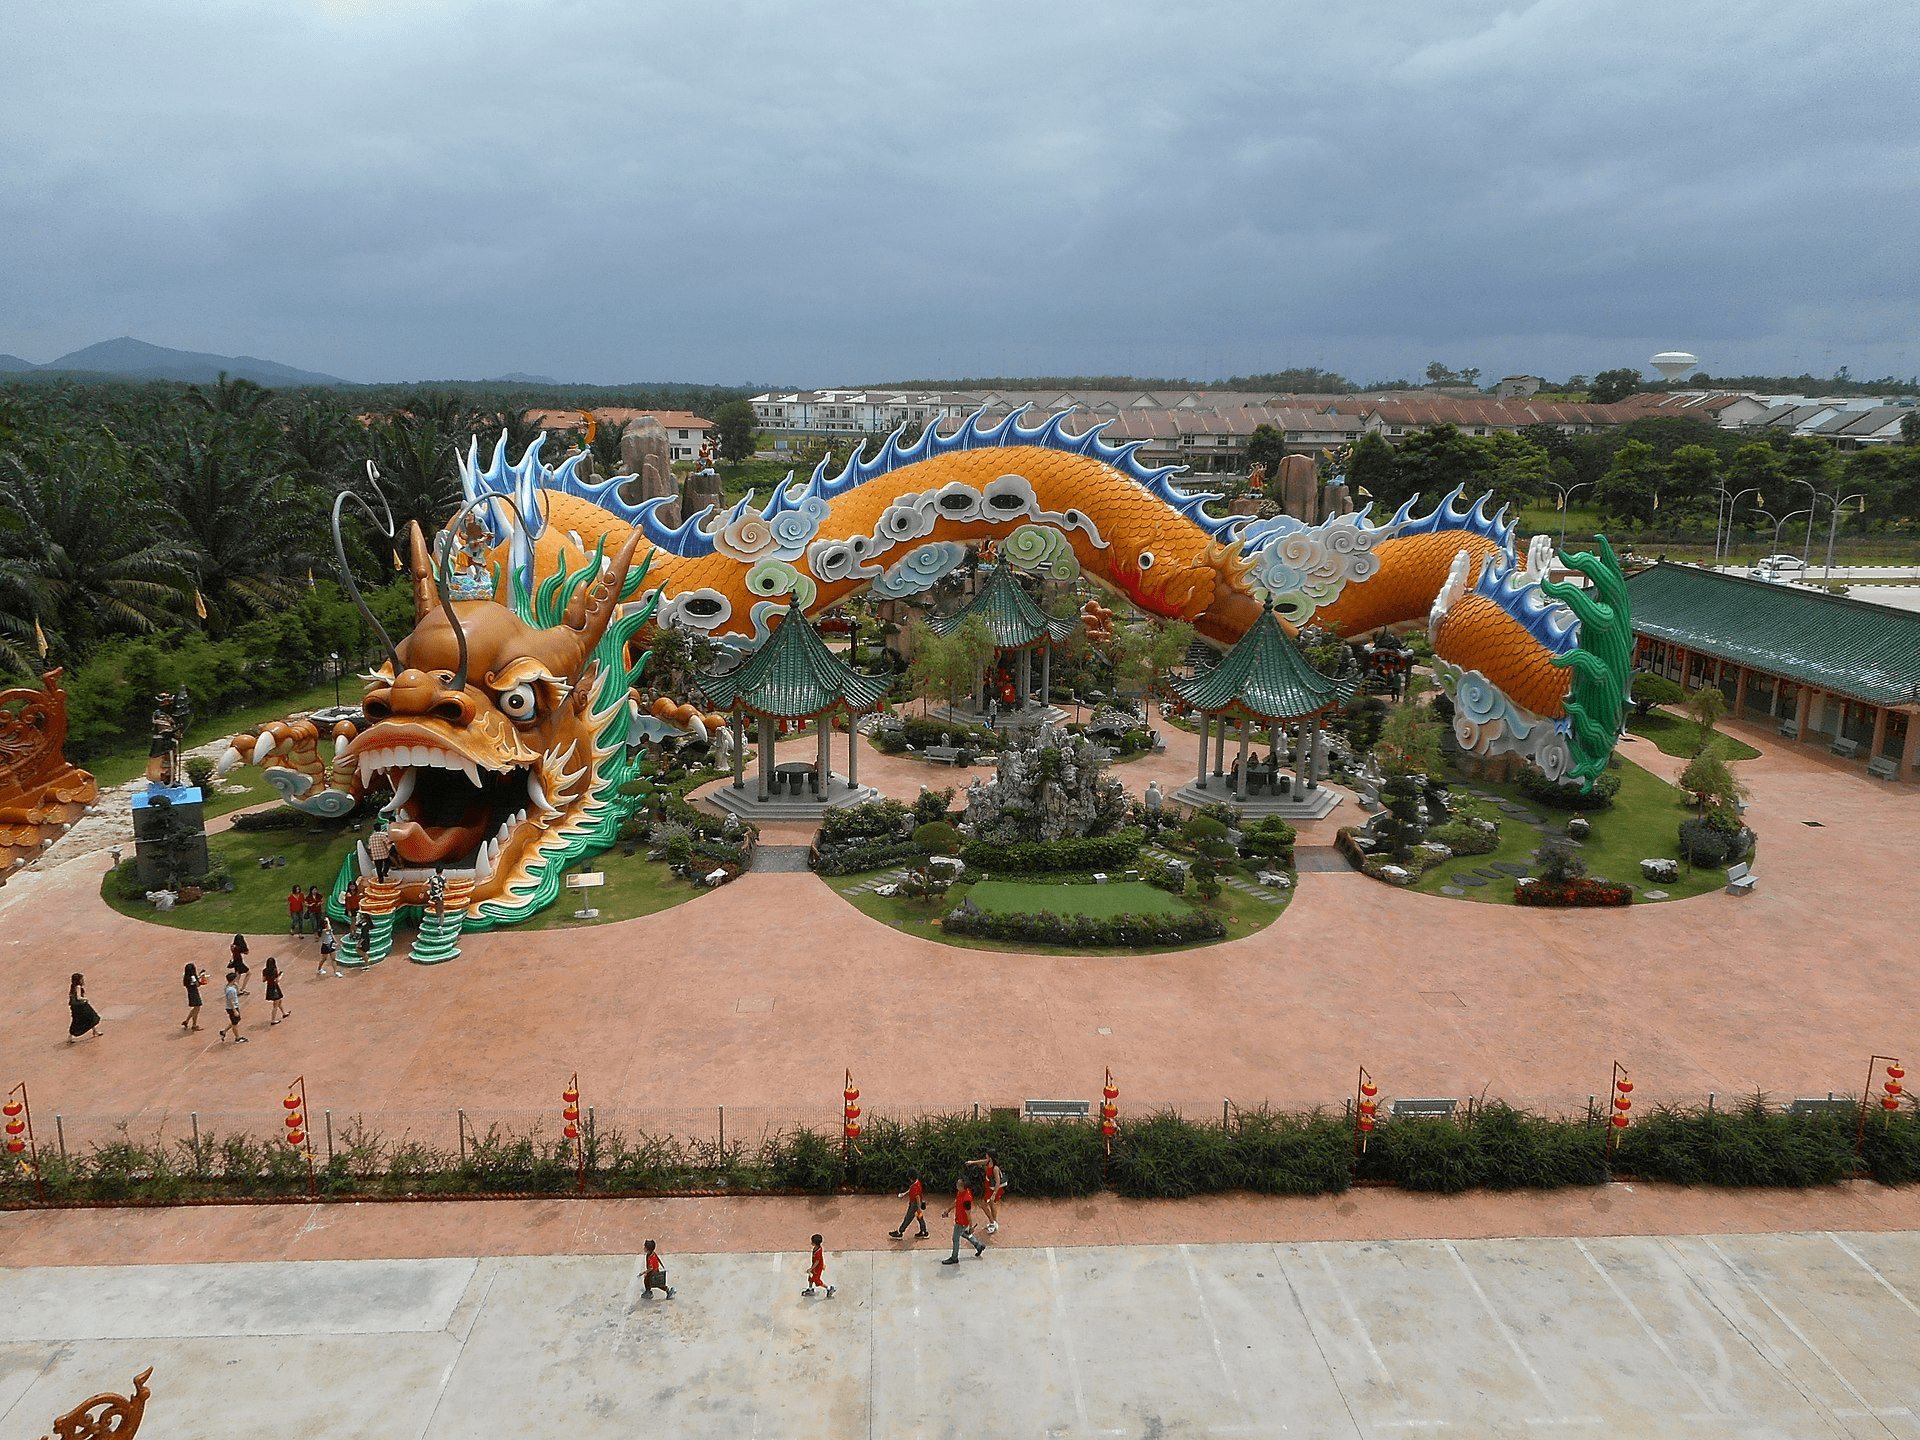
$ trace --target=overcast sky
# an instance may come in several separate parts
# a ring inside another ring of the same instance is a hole
[[[577,3],[11,0],[0,12],[0,349],[38,362],[121,333],[184,349],[255,355],[356,380],[480,378],[521,370],[581,381],[683,380],[820,385],[930,376],[1123,373],[1206,379],[1321,364],[1360,381],[1421,373],[1428,361],[1561,378],[1688,348],[1711,373],[1911,374],[1920,369],[1918,25],[1912,0],[1612,0],[1169,3]]]

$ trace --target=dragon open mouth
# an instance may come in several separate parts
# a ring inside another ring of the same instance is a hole
[[[384,810],[391,817],[388,828],[402,865],[471,873],[477,884],[491,877],[531,810],[543,813],[550,809],[531,766],[484,769],[464,754],[429,745],[394,745],[365,748],[356,756],[364,787],[370,787],[377,774],[393,787],[393,797]],[[409,879],[404,868],[398,878]]]

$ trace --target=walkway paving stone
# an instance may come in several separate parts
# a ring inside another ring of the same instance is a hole
[[[1490,863],[1488,868],[1499,871],[1514,878],[1525,877],[1529,872],[1529,867],[1512,862],[1495,861]]]
[[[1451,877],[1454,883],[1461,886],[1484,887],[1488,881],[1477,874],[1456,872]]]

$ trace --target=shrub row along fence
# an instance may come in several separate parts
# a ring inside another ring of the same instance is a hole
[[[768,1112],[717,1114],[669,1132],[586,1110],[577,1142],[562,1135],[560,1121],[480,1122],[461,1113],[385,1125],[362,1118],[313,1117],[313,1174],[304,1150],[214,1117],[137,1136],[129,1124],[86,1126],[89,1137],[38,1134],[38,1171],[0,1152],[0,1204],[171,1203],[317,1194],[340,1199],[455,1198],[500,1195],[897,1192],[916,1174],[937,1190],[990,1145],[1021,1195],[1072,1198],[1109,1190],[1133,1198],[1179,1198],[1235,1190],[1288,1195],[1336,1194],[1361,1181],[1434,1192],[1599,1185],[1619,1176],[1692,1185],[1809,1187],[1864,1177],[1889,1185],[1920,1180],[1920,1108],[1869,1114],[1862,1133],[1856,1111],[1790,1115],[1758,1095],[1737,1106],[1657,1106],[1638,1114],[1608,1155],[1605,1117],[1553,1118],[1493,1101],[1458,1119],[1382,1117],[1360,1154],[1353,1120],[1335,1111],[1226,1110],[1205,1120],[1170,1109],[1129,1113],[1108,1147],[1096,1120],[1026,1121],[1014,1110],[870,1118],[851,1148],[834,1127],[773,1123]]]

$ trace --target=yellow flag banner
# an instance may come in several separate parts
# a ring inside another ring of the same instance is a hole
[[[208,611],[202,594],[196,586],[194,593],[194,603],[196,614],[203,620],[208,617]]]
[[[43,659],[48,653],[48,642],[40,623],[36,618],[34,628],[38,652]]]

